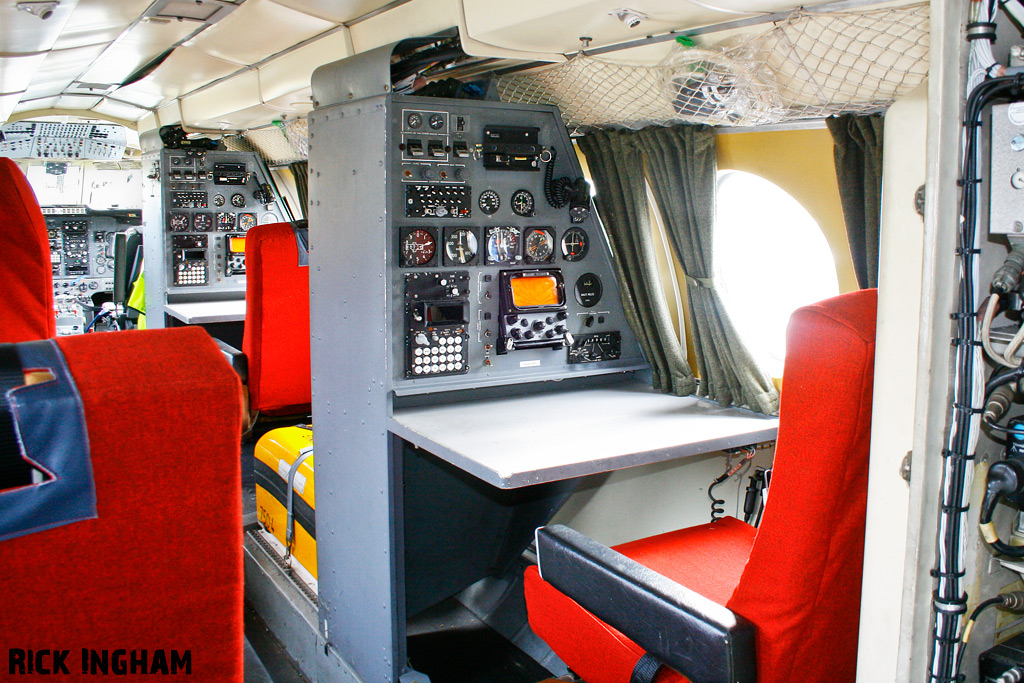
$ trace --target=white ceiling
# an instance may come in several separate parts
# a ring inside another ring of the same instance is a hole
[[[145,15],[168,0],[61,0],[52,17],[45,21],[17,9],[18,0],[0,1],[0,123],[28,112],[52,109],[93,110],[97,116],[118,119],[147,128],[184,118],[184,125],[198,128],[239,129],[264,124],[284,116],[301,116],[309,110],[309,79],[317,66],[406,37],[428,34],[460,24],[469,54],[528,59],[556,59],[579,49],[579,36],[588,35],[596,46],[798,6],[820,4],[823,0],[799,3],[793,0],[518,0],[514,3],[485,0],[193,0],[212,8],[226,6],[230,11],[211,26],[192,21],[151,22]],[[636,9],[649,17],[632,29],[608,12],[625,7]],[[127,86],[121,85],[134,72],[173,47],[170,56],[146,76]]]

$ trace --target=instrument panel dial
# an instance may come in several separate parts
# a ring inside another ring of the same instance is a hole
[[[560,246],[563,259],[570,262],[581,261],[586,255],[589,248],[589,239],[586,233],[582,230],[578,228],[572,228],[563,235]]]
[[[213,202],[216,207],[220,207],[224,206],[225,202],[225,197],[221,194],[216,194],[213,199]]]
[[[527,231],[524,243],[524,250],[526,259],[530,262],[537,263],[548,262],[552,259],[554,251],[554,236],[551,230],[544,228],[532,228]]]
[[[245,206],[246,200],[243,194],[239,193],[236,193],[231,196],[230,202],[231,201],[232,206],[240,208]]]
[[[443,115],[439,114],[434,114],[429,117],[428,123],[431,129],[437,130],[443,127],[445,121]]]
[[[451,264],[458,265],[464,265],[470,263],[475,259],[478,252],[478,241],[475,233],[471,229],[459,228],[447,233],[444,244],[444,250],[447,261]]]
[[[511,200],[511,205],[514,213],[520,216],[527,217],[531,217],[535,215],[535,203],[534,196],[528,190],[520,189],[513,193]]]
[[[500,207],[501,203],[500,197],[498,193],[491,189],[483,190],[478,199],[478,205],[482,212],[487,215],[492,215],[497,212]]]
[[[487,229],[485,244],[486,263],[490,265],[497,264],[508,264],[518,262],[520,258],[520,248],[521,233],[519,228],[513,227],[492,227]]]
[[[406,121],[408,128],[413,129],[418,129],[422,125],[423,121],[422,115],[417,112],[413,112],[408,114]]]
[[[434,236],[429,230],[418,228],[407,232],[401,240],[400,247],[401,261],[403,266],[410,267],[423,266],[429,264],[434,258],[436,250],[436,240]]]
[[[188,214],[180,213],[171,213],[169,219],[169,224],[170,230],[174,232],[185,231],[189,230],[189,224],[190,222]]]
[[[238,219],[238,227],[242,230],[248,231],[248,230],[257,225],[257,215],[252,213],[240,213]]]
[[[193,230],[197,232],[205,232],[213,230],[213,219],[211,214],[207,213],[196,213],[193,217]]]

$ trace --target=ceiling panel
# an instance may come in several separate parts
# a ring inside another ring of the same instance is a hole
[[[194,90],[213,81],[227,76],[238,70],[238,65],[215,58],[185,47],[179,47],[158,67],[151,74],[131,85],[132,90],[161,96],[163,100],[172,99]]]
[[[192,22],[172,22],[167,24],[155,23],[142,23],[138,24],[112,44],[82,77],[84,81],[106,83],[121,83],[135,71],[186,37],[197,28]]]
[[[33,77],[33,84],[63,81],[70,82],[76,80],[83,70],[105,50],[107,45],[101,44],[63,50],[56,50],[49,52]]]
[[[410,27],[415,27],[414,35],[427,35],[450,28],[458,23],[455,3],[451,0],[417,0],[397,7],[351,27],[351,35],[356,52],[361,52],[404,39],[410,36]]]
[[[120,88],[111,93],[111,96],[117,100],[123,100],[131,104],[144,108],[151,109],[162,103],[164,99],[163,95],[138,89],[134,85]]]
[[[19,92],[24,91],[30,83],[34,74],[46,58],[46,53],[36,55],[0,57],[0,94]]]
[[[350,54],[349,39],[346,33],[347,29],[342,29],[337,32],[316,41],[306,46],[275,59],[259,67],[261,95],[265,101],[307,86],[310,84],[312,72],[321,65],[342,59]]]
[[[118,0],[114,3],[107,0],[78,0],[76,7],[60,36],[54,45],[54,49],[63,49],[101,42],[112,42],[140,16],[150,4],[152,0]]]
[[[388,5],[393,0],[272,0],[277,4],[289,7],[298,11],[338,23],[349,21]]]
[[[90,109],[98,104],[102,101],[102,97],[96,96],[74,95],[62,95],[58,100],[56,107],[62,109],[85,110]]]
[[[558,2],[547,0],[519,0],[513,3],[496,3],[491,0],[464,0],[467,34],[474,40],[503,49],[547,53],[572,53],[580,48],[579,36],[592,37],[592,47],[597,47],[687,28],[692,28],[772,12],[822,4],[830,0],[813,0],[801,2],[794,0],[704,0],[688,2],[673,0],[564,0]],[[632,29],[611,13],[624,7],[643,13],[646,17]]]
[[[304,116],[310,112],[313,108],[311,88],[308,86],[304,88],[291,93],[287,93],[271,100],[267,100],[263,103],[269,107],[279,111],[283,114],[287,114],[292,118]]]
[[[19,112],[46,109],[52,109],[57,106],[58,97],[51,97],[31,99],[26,96],[16,105],[14,112]]]
[[[210,55],[242,65],[250,65],[333,28],[336,24],[298,12],[266,0],[248,0],[243,6],[189,42],[188,46]]]
[[[54,11],[53,15],[46,20],[16,9],[17,0],[0,0],[0,53],[28,53],[48,50],[55,44],[76,6],[78,0],[64,0]]]
[[[104,115],[131,121],[136,121],[149,113],[148,111],[126,104],[105,99],[91,109],[97,112]]]
[[[6,122],[18,103],[21,97],[21,93],[11,93],[13,94],[0,95],[0,123]]]
[[[190,122],[214,119],[222,114],[242,109],[260,104],[258,74],[254,71],[246,71],[232,78],[222,81],[211,87],[181,98],[181,109],[184,120]]]
[[[232,131],[239,130],[244,130],[266,124],[280,117],[280,112],[264,105],[259,105],[232,112],[227,112],[214,117],[192,121],[186,111],[186,118],[191,120],[189,126],[204,129]]]

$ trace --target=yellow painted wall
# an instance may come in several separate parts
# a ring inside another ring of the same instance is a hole
[[[718,170],[736,170],[750,172],[771,181],[786,191],[805,207],[821,228],[830,246],[836,264],[840,293],[858,289],[847,237],[834,163],[832,137],[826,128],[783,131],[726,133],[717,135]]]

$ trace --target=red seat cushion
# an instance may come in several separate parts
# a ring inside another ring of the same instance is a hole
[[[247,309],[242,349],[248,361],[248,384],[251,408],[262,412],[287,414],[309,411],[311,402],[309,274],[309,266],[300,266],[296,236],[288,222],[257,226],[248,232],[246,242],[247,283],[246,298]]]
[[[617,551],[721,604],[728,600],[740,578],[754,539],[755,529],[731,516],[717,522],[666,533],[617,546]],[[542,579],[535,566],[526,571],[525,586],[531,627],[569,666],[589,683],[626,683],[643,650],[619,632],[595,617]],[[657,683],[685,681],[683,676],[666,669],[656,678]]]
[[[162,680],[243,682],[243,592],[240,452],[241,390],[239,380],[208,335],[198,327],[63,337],[58,342],[83,400],[99,517],[0,542],[0,595],[5,596],[0,623],[8,647],[71,649],[68,665],[73,674],[80,671],[80,649],[146,649],[191,650],[192,676],[158,676]],[[123,676],[118,680],[147,681],[152,676]]]
[[[0,343],[13,343],[55,337],[55,317],[53,306],[52,270],[46,225],[32,189],[14,161],[8,158],[0,158],[0,265],[0,279],[3,295],[0,299]]]

